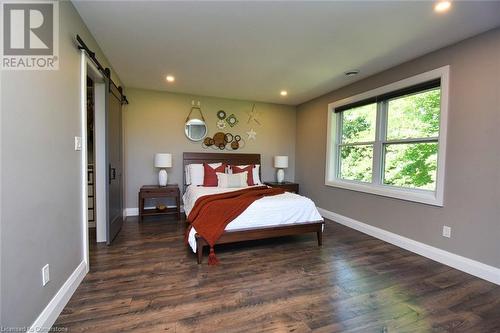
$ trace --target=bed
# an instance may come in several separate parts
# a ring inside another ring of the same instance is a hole
[[[322,236],[324,225],[323,219],[310,199],[293,193],[287,193],[269,197],[265,197],[254,202],[239,216],[226,226],[225,231],[216,243],[221,244],[309,233],[316,233],[318,245],[322,246]],[[232,165],[238,165],[261,164],[261,154],[202,153],[183,153],[183,170],[190,164],[215,163],[226,163]],[[198,198],[207,195],[239,190],[239,188],[226,188],[195,186],[186,184],[186,176],[184,171],[184,192],[183,199],[186,216],[188,216]],[[209,244],[192,228],[189,233],[188,240],[189,245],[197,257],[198,264],[202,262],[203,250]]]

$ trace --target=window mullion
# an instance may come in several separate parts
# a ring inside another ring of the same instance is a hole
[[[340,146],[359,146],[374,145],[375,141],[366,141],[362,142],[356,142],[344,143],[338,145]]]
[[[434,142],[438,142],[440,138],[436,137],[429,137],[427,138],[413,138],[397,139],[387,140],[383,143],[388,144],[404,144],[419,143]]]
[[[335,152],[336,156],[335,161],[335,175],[334,177],[339,179],[341,174],[341,153],[342,135],[342,128],[343,124],[342,113],[338,113],[336,117],[337,126],[336,137],[336,143]]]
[[[372,183],[378,185],[382,184],[382,165],[383,145],[383,141],[385,137],[385,102],[380,100],[377,104],[376,129],[376,133],[373,154],[373,163],[372,172],[373,174],[372,179]]]
[[[387,142],[388,115],[388,106],[389,104],[387,100],[384,100],[382,104],[382,118],[381,122],[380,143],[381,149],[380,158],[380,162],[379,171],[380,169],[379,178],[380,184],[382,184],[382,186],[384,182],[385,158],[385,146]]]

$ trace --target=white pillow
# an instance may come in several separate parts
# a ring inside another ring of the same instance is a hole
[[[191,166],[187,165],[185,167],[185,181],[186,185],[190,185],[191,184],[190,171],[189,173],[190,169],[190,167]]]
[[[260,164],[256,164],[252,170],[253,179],[254,185],[261,185],[262,183],[259,176],[260,172]],[[237,165],[237,167],[242,168],[244,168],[248,166],[249,165]],[[232,174],[232,169],[230,169],[230,173]]]
[[[190,183],[186,183],[189,184],[193,184],[191,185],[199,186],[204,184],[204,169],[203,164],[191,164],[189,165],[188,166],[188,172],[187,172]],[[213,164],[209,164],[209,166],[215,169],[215,168],[219,167],[223,164],[221,163],[211,163]]]
[[[261,185],[262,183],[260,179],[260,167],[261,167],[258,163],[253,169],[253,176],[254,184],[257,185]]]
[[[218,187],[221,188],[237,188],[246,187],[247,185],[247,174],[246,172],[237,174],[231,174],[221,173],[217,172],[216,174],[218,179]]]

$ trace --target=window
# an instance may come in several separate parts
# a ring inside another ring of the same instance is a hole
[[[339,177],[348,180],[354,180],[364,182],[372,182],[373,154],[376,130],[376,115],[377,105],[374,103],[353,108],[340,113],[341,137],[338,144],[340,165],[339,172]]]
[[[326,185],[333,186],[441,206],[443,205],[443,191],[448,87],[448,66],[438,69],[373,90],[329,105],[329,118]]]

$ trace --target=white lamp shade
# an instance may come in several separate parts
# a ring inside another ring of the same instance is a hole
[[[155,167],[162,168],[167,168],[172,167],[172,155],[168,153],[157,153],[156,155],[155,153],[154,163]]]
[[[288,156],[275,156],[274,159],[274,167],[277,168],[287,168],[288,166]]]

